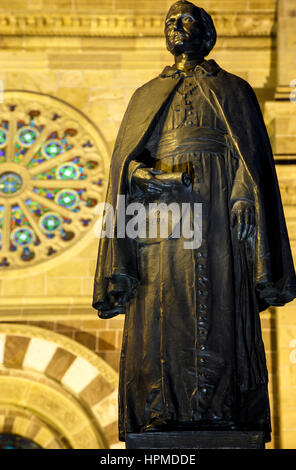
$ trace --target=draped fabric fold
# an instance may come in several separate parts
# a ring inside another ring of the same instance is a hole
[[[234,265],[236,282],[236,291],[235,342],[237,377],[237,384],[242,392],[253,390],[259,385],[268,383],[268,375],[265,356],[264,347],[261,334],[261,329],[257,299],[253,288],[252,269],[252,254],[254,242],[254,237],[244,244],[234,239],[233,244],[234,258],[236,261]]]

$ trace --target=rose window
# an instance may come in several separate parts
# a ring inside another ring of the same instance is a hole
[[[66,104],[48,96],[24,92],[11,92],[4,93],[4,99],[0,106],[0,269],[9,270],[39,263],[56,256],[73,245],[93,228],[95,221],[95,205],[104,200],[105,188],[105,163],[108,158],[108,151],[98,131],[86,117]]]

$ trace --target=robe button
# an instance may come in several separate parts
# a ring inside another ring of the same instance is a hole
[[[199,320],[204,321],[206,321],[206,318],[205,313],[207,312],[200,312],[203,313],[199,316]]]
[[[201,371],[199,371],[198,375],[204,379],[205,379],[205,380],[209,378],[209,376],[203,372]]]
[[[207,389],[206,388],[202,388],[202,393],[206,394],[207,393]]]
[[[206,350],[206,346],[205,345],[201,345],[200,348],[201,352],[202,351]]]
[[[206,291],[200,290],[199,289],[198,294],[202,296],[206,296],[208,293],[208,291],[204,290]]]
[[[198,281],[201,285],[202,286],[206,286],[206,284],[208,280],[206,277],[204,277],[200,276],[199,278],[198,276]]]

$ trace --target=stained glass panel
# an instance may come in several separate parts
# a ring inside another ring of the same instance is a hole
[[[32,440],[15,434],[0,434],[0,449],[9,449],[13,450],[20,449],[41,449],[41,447],[36,443]]]

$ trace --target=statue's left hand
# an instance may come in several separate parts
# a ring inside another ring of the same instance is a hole
[[[128,276],[124,276],[114,275],[109,280],[106,297],[102,305],[98,307],[99,315],[102,318],[108,319],[120,314],[124,314],[126,309],[127,296],[131,286],[131,282]]]
[[[244,241],[251,236],[254,230],[255,226],[255,213],[254,206],[247,201],[241,200],[235,202],[232,208],[231,213],[231,225],[236,231],[237,237],[239,241]]]

